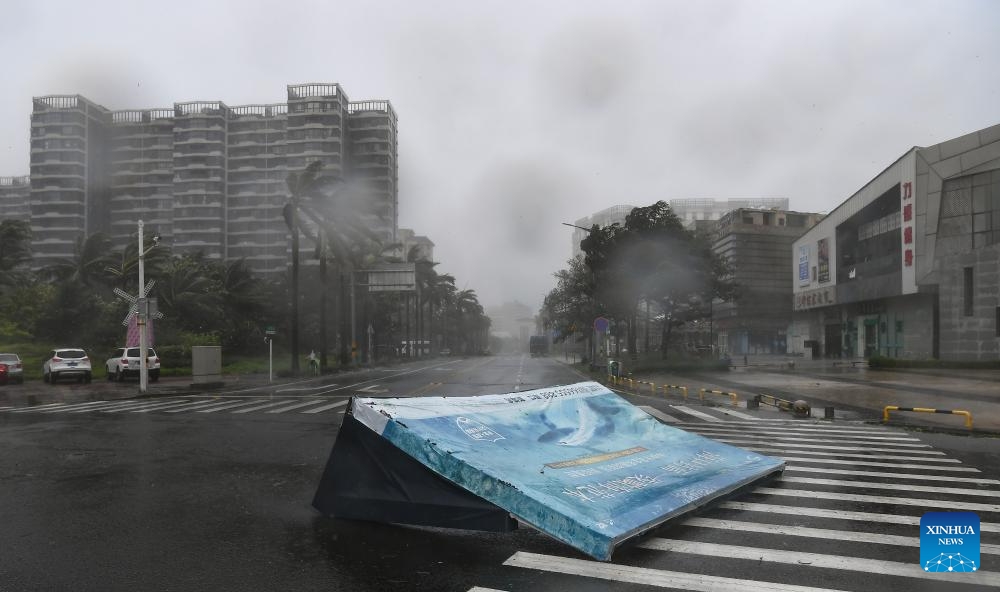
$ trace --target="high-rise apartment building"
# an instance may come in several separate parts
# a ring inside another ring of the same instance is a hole
[[[109,198],[109,137],[110,111],[80,96],[49,96],[34,99],[31,119],[30,166],[31,192],[30,200],[34,266],[40,267],[73,255],[78,240],[87,235],[109,230],[108,202]]]
[[[389,101],[351,102],[338,84],[307,84],[287,86],[287,103],[231,106],[219,101],[176,102],[172,108],[112,111],[78,95],[35,98],[32,118],[30,216],[33,231],[34,267],[40,268],[73,254],[77,240],[99,231],[107,232],[118,247],[125,244],[136,231],[136,221],[143,218],[147,231],[158,233],[176,254],[203,253],[208,259],[229,260],[244,258],[253,270],[269,275],[285,271],[289,238],[281,211],[288,198],[285,180],[289,173],[299,173],[314,161],[322,161],[324,176],[351,179],[366,189],[366,198],[377,201],[364,223],[387,244],[395,240],[398,221],[397,119]]]
[[[26,176],[7,176],[0,178],[0,221],[8,219],[21,220],[26,222],[30,220],[30,208],[29,204],[30,192],[30,178]]]

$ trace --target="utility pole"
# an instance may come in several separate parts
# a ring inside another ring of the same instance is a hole
[[[140,378],[139,389],[141,394],[146,394],[148,386],[147,343],[146,323],[147,319],[147,306],[148,300],[144,292],[145,283],[144,272],[144,257],[145,253],[144,242],[144,221],[138,220],[138,295],[139,293],[137,316],[137,324],[139,336]]]
[[[144,256],[159,243],[159,236],[155,234],[152,239],[153,243],[147,250],[144,244],[144,221],[138,220],[138,276],[139,286],[136,311],[137,319],[136,323],[139,334],[140,380],[140,394],[146,394],[148,386],[148,338],[147,327],[149,314],[148,293],[152,285],[146,287],[144,273]],[[153,316],[160,318],[158,313]]]

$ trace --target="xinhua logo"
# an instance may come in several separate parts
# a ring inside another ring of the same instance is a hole
[[[929,512],[922,516],[920,522],[920,565],[925,572],[974,572],[980,570],[980,519],[974,512]]]

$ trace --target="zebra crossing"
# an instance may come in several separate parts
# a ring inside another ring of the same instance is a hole
[[[338,397],[323,396],[305,397],[297,396],[272,398],[267,396],[255,397],[242,396],[234,397],[179,396],[150,399],[127,399],[73,403],[54,403],[28,407],[0,409],[0,413],[79,414],[88,413],[117,414],[220,414],[242,415],[256,413],[273,415],[287,413],[313,415],[325,413],[342,414],[350,396],[346,394]],[[678,405],[669,406],[662,410],[649,406],[639,406],[643,410],[664,422],[681,427],[688,423],[703,423],[718,424],[751,421],[762,423],[802,423],[786,416],[772,417],[760,417],[722,407]]]
[[[477,582],[468,592],[530,592],[555,589],[657,589],[735,592],[857,592],[876,590],[1000,590],[1000,482],[922,441],[919,435],[888,428],[847,423],[738,421],[728,423],[690,421],[683,423],[672,416],[670,424],[701,435],[786,460],[784,476],[657,531],[636,544],[619,549],[609,564],[585,559],[571,552],[539,553],[541,549],[517,548],[503,563],[497,580]],[[927,573],[919,567],[920,517],[927,511],[973,511],[981,518],[981,570],[974,573]]]
[[[349,401],[349,396],[337,397],[312,397],[308,398],[290,397],[275,398],[265,397],[229,397],[179,396],[151,399],[130,399],[68,403],[55,403],[29,407],[0,409],[0,413],[21,414],[82,414],[86,413],[103,414],[209,414],[216,413],[240,415],[258,412],[265,414],[295,413],[313,415],[322,413],[343,414]]]

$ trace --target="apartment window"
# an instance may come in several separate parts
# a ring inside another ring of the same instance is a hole
[[[1000,338],[1000,307],[996,307],[995,324],[995,328],[996,336]]]
[[[964,274],[963,289],[963,312],[964,316],[973,316],[973,291],[974,287],[973,276],[973,267],[965,267],[963,270]]]

